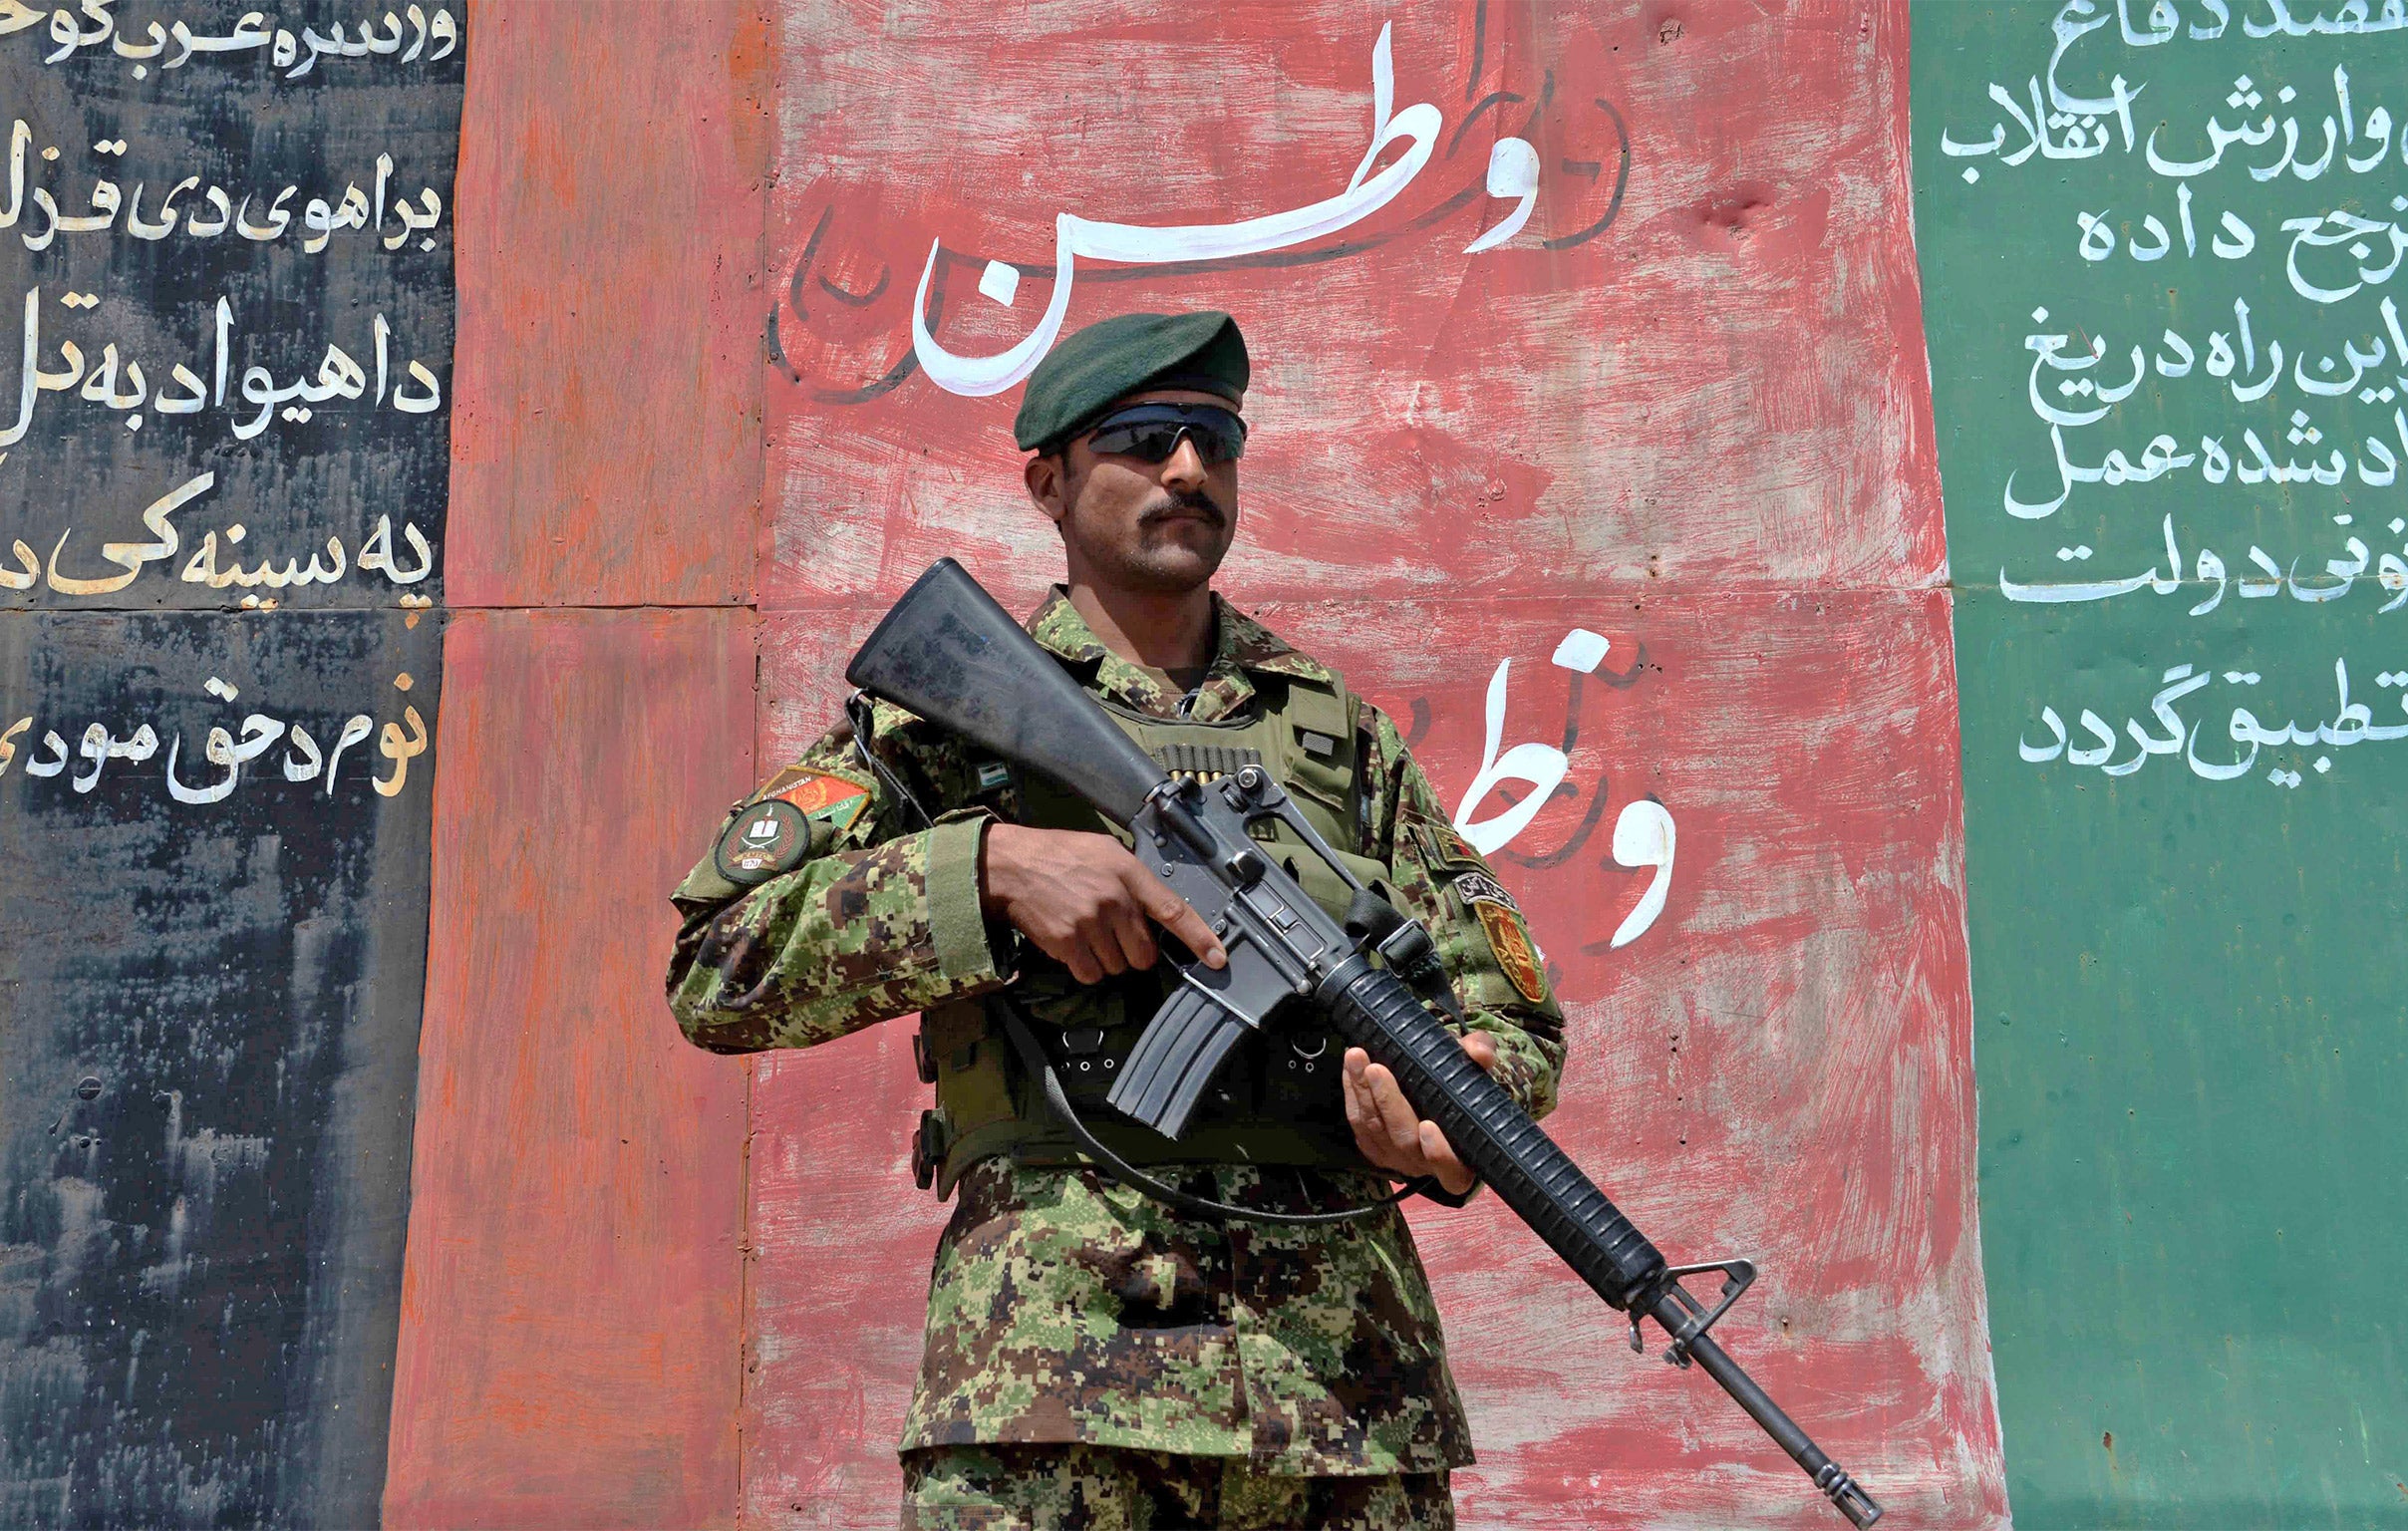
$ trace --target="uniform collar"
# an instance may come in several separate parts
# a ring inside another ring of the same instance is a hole
[[[1191,717],[1210,722],[1232,713],[1255,693],[1253,674],[1274,674],[1300,678],[1326,685],[1335,683],[1331,672],[1215,593],[1216,652]],[[1041,645],[1072,665],[1091,667],[1089,685],[1105,694],[1147,712],[1172,713],[1178,703],[1146,671],[1114,654],[1098,639],[1058,584],[1025,625]]]

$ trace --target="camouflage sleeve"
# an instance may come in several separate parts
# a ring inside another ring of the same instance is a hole
[[[670,1007],[689,1040],[715,1053],[815,1045],[889,1018],[1002,987],[1007,979],[979,908],[979,857],[989,814],[972,802],[955,750],[916,719],[881,705],[872,731],[878,754],[938,818],[928,828],[859,761],[849,726],[839,726],[731,812],[705,856],[671,897],[684,918],[666,981]],[[722,868],[726,851],[744,852],[748,814],[776,798],[787,801],[813,826],[808,843],[818,853],[752,888],[730,880]]]
[[[1464,1029],[1490,1033],[1499,1053],[1492,1073],[1535,1118],[1552,1111],[1565,1053],[1563,1017],[1544,977],[1542,961],[1517,906],[1476,850],[1459,835],[1389,718],[1369,708],[1364,709],[1375,794],[1365,813],[1376,837],[1377,857],[1390,863],[1399,899],[1427,924],[1465,1012]]]

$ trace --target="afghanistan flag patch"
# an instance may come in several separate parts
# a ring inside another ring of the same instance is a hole
[[[848,829],[871,801],[867,785],[843,776],[822,772],[812,772],[800,776],[767,794],[769,798],[790,803],[809,818],[828,826],[828,841]]]

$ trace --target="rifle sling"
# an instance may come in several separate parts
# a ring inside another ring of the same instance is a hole
[[[1445,1194],[1432,1177],[1409,1180],[1392,1194],[1364,1205],[1328,1213],[1284,1213],[1252,1209],[1191,1195],[1140,1171],[1100,1141],[1085,1125],[1068,1099],[1050,1059],[1015,1003],[1001,993],[987,997],[1024,1068],[1037,1079],[1050,1110],[1098,1166],[1117,1180],[1190,1214],[1216,1219],[1227,1218],[1282,1225],[1325,1225],[1365,1219],[1418,1193]]]

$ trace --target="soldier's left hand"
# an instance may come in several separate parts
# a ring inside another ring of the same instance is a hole
[[[1359,1150],[1373,1165],[1403,1178],[1434,1176],[1450,1195],[1461,1195],[1472,1187],[1477,1176],[1459,1160],[1438,1124],[1418,1117],[1388,1069],[1370,1061],[1365,1051],[1355,1047],[1345,1053],[1342,1076],[1348,1118]],[[1462,1038],[1463,1049],[1485,1071],[1493,1070],[1497,1055],[1495,1042],[1488,1034],[1472,1031]]]

